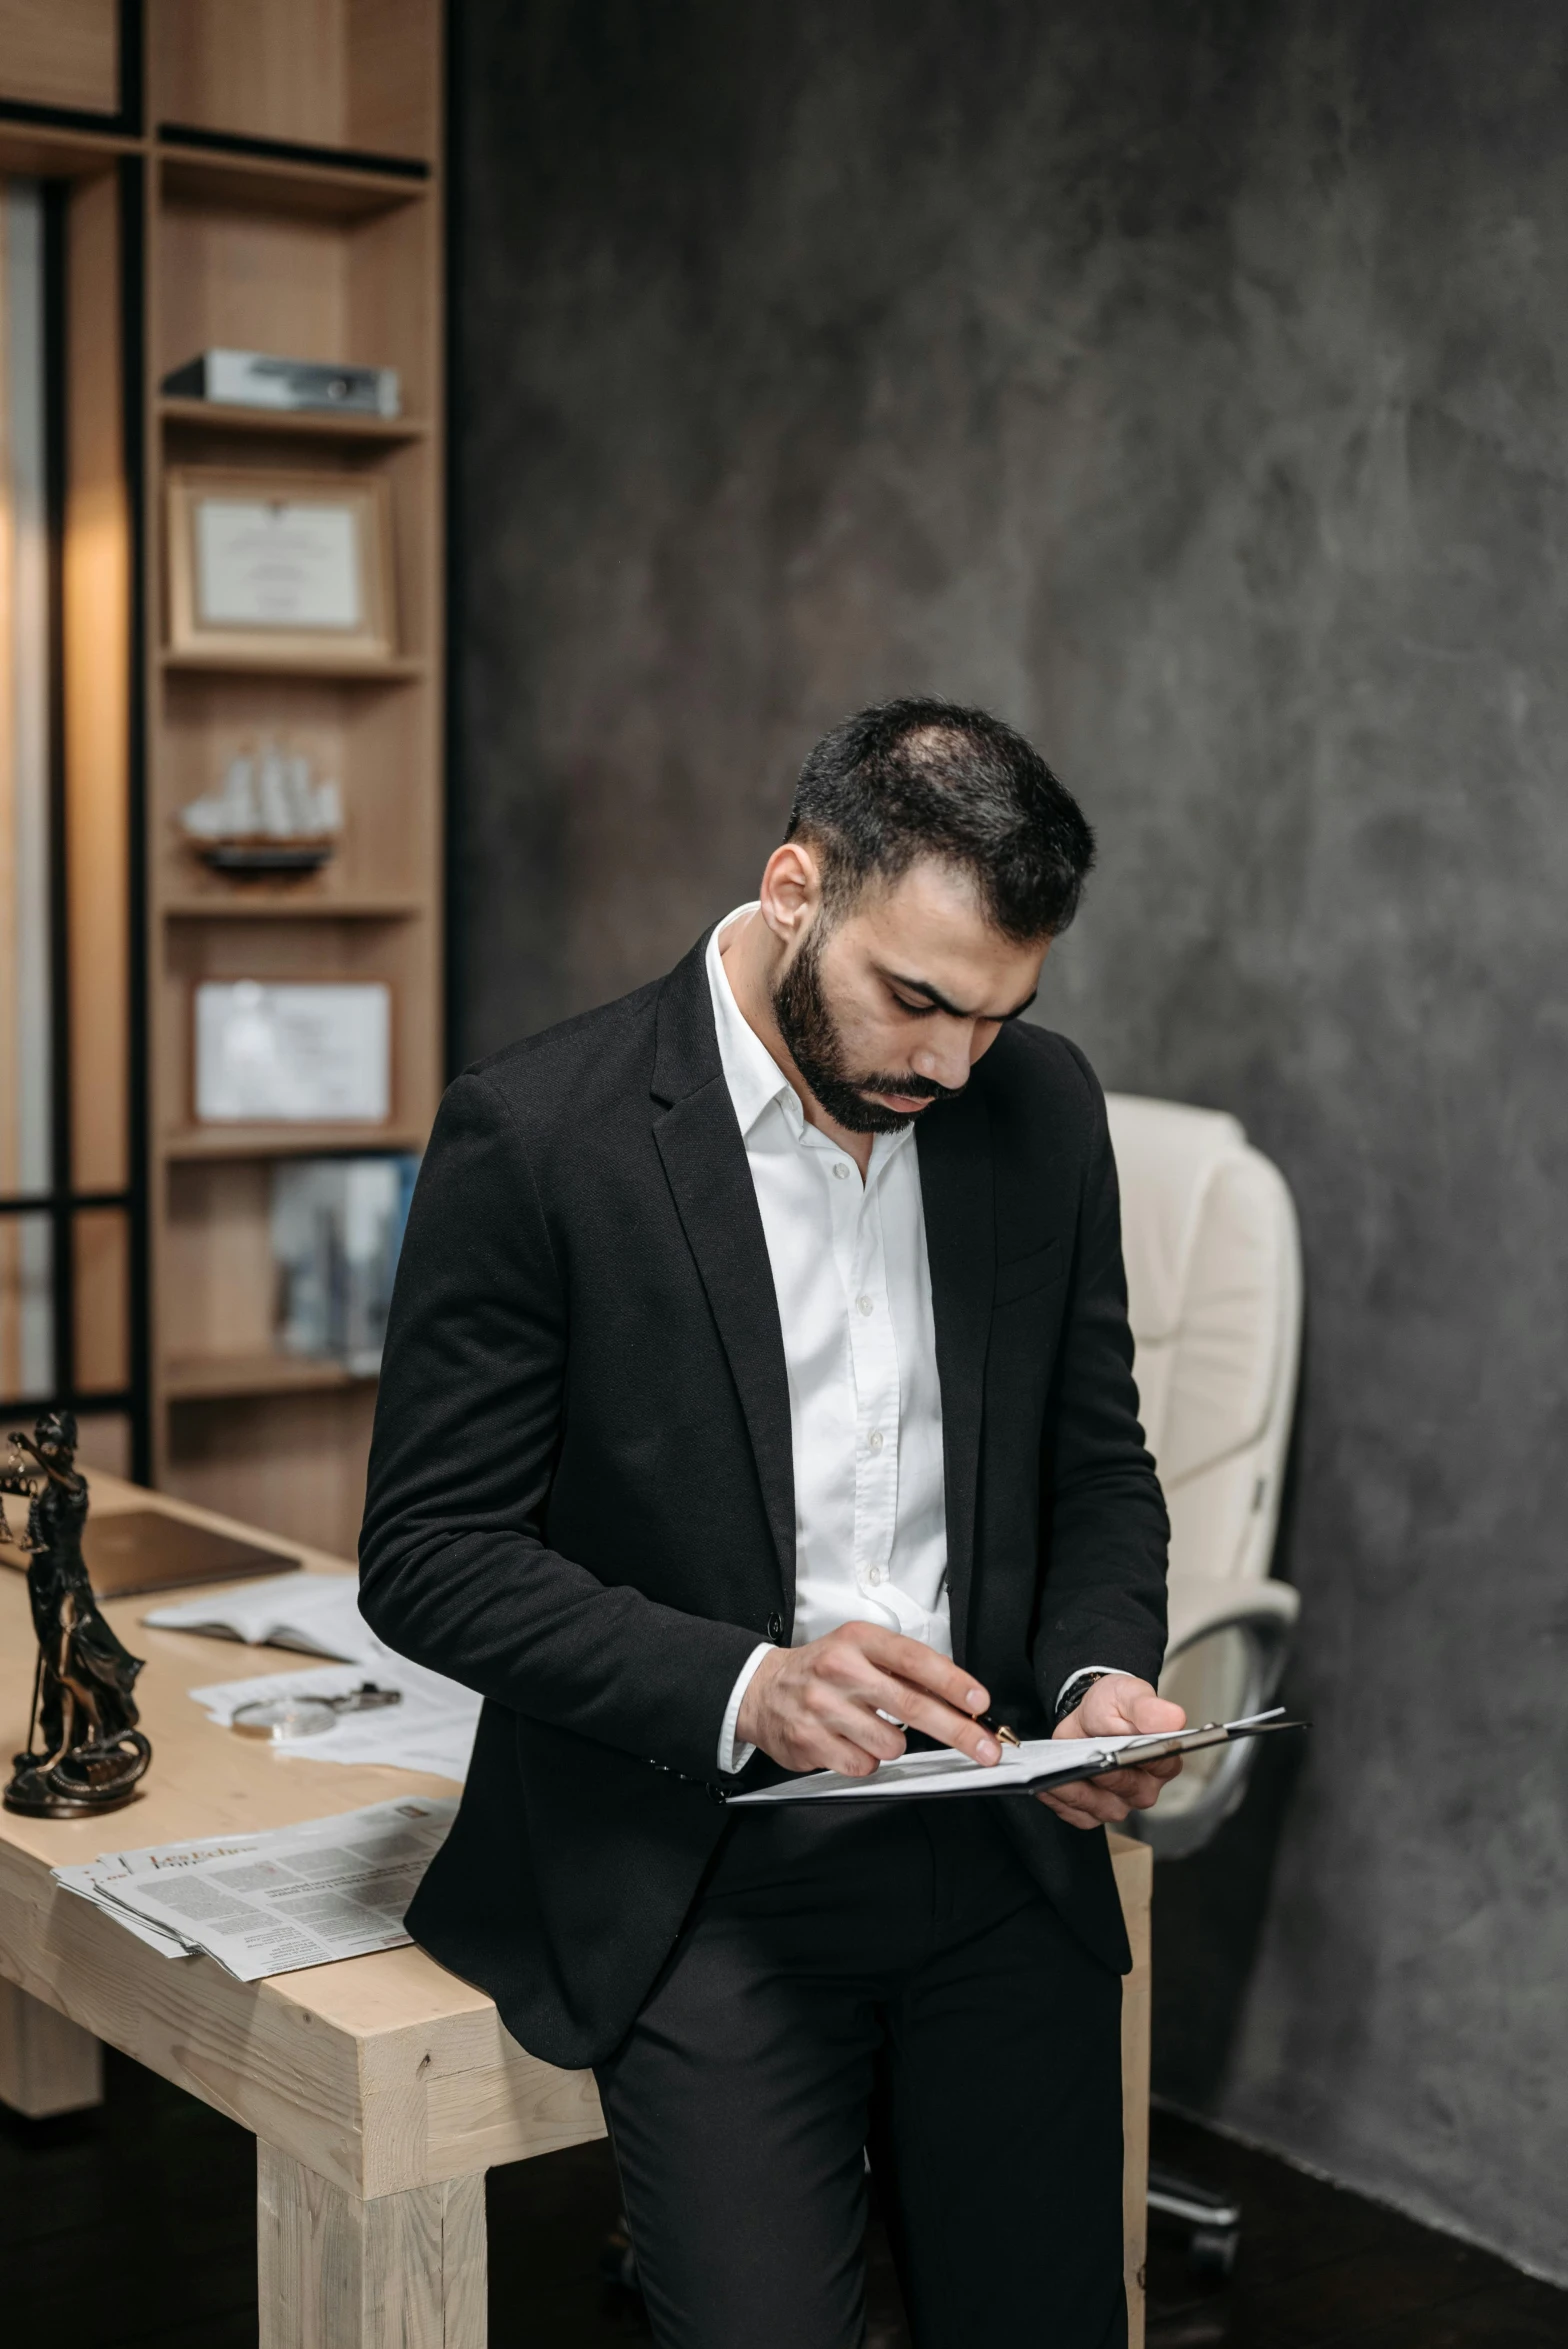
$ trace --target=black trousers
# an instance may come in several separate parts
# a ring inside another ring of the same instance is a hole
[[[1084,1952],[1026,1873],[996,1813],[1006,1797],[824,1808],[789,1806],[734,1815],[679,1941],[629,2036],[596,2073],[617,2156],[638,2269],[659,2349],[856,2349],[864,2337],[865,2152],[890,2232],[916,2349],[1125,2349],[1121,2192],[1120,1979]]]

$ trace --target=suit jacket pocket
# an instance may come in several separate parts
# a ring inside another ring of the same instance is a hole
[[[1019,1302],[1062,1280],[1066,1271],[1065,1257],[1059,1241],[1053,1239],[1044,1247],[1028,1255],[1000,1265],[997,1270],[993,1298],[993,1310]]]

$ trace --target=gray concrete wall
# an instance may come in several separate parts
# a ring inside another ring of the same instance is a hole
[[[1138,0],[792,0],[469,1],[460,47],[464,152],[456,1003],[464,1054],[652,975],[751,885],[805,746],[841,712],[892,691],[930,688],[991,705],[1031,732],[1084,798],[1105,851],[1087,911],[1049,968],[1045,1016],[1082,1040],[1109,1084],[1233,1108],[1294,1184],[1307,1248],[1311,1320],[1291,1563],[1305,1602],[1295,1690],[1318,1724],[1294,1785],[1271,1778],[1225,1847],[1165,1879],[1163,1944],[1162,2076],[1239,2130],[1568,2277],[1568,1779],[1562,1450],[1568,1418],[1568,987],[1562,950],[1568,865],[1568,22],[1550,0]]]

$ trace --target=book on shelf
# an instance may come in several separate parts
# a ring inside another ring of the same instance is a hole
[[[277,1285],[276,1341],[281,1351],[297,1357],[341,1362],[354,1375],[373,1375],[379,1367],[396,1267],[418,1165],[417,1156],[406,1154],[297,1160],[276,1163],[272,1169],[270,1235]]]

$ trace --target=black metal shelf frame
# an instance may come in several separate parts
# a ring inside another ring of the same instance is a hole
[[[45,508],[48,614],[48,769],[50,1068],[50,1178],[47,1190],[0,1193],[0,1217],[46,1216],[51,1235],[52,1381],[46,1394],[0,1396],[0,1417],[32,1416],[49,1407],[125,1412],[130,1421],[132,1475],[147,1482],[151,1467],[150,1361],[148,1296],[147,1087],[148,1063],[145,889],[144,647],[145,637],[142,350],[142,164],[138,157],[120,164],[122,343],[124,366],[123,453],[130,514],[129,767],[129,1028],[127,1184],[106,1190],[75,1187],[73,1173],[71,954],[65,740],[63,552],[67,480],[66,183],[45,181],[43,192]],[[75,1218],[95,1208],[121,1211],[128,1223],[128,1381],[112,1389],[84,1388],[77,1379]],[[139,110],[140,54],[138,9],[122,7],[122,107]]]

